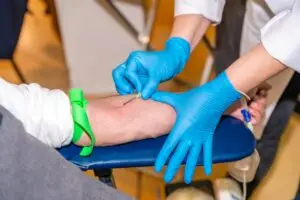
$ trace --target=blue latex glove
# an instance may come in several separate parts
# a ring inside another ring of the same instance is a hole
[[[156,92],[152,97],[153,100],[168,104],[176,110],[177,118],[174,126],[159,154],[156,160],[155,167],[156,172],[160,172],[169,159],[167,169],[164,178],[166,182],[170,182],[176,174],[185,157],[187,157],[184,177],[185,183],[191,183],[197,163],[198,158],[202,149],[204,160],[204,169],[206,174],[209,175],[212,169],[212,148],[214,132],[223,113],[228,107],[241,97],[240,93],[234,89],[225,72],[212,81],[202,86],[180,94],[176,94],[167,92]]]
[[[158,86],[161,82],[166,81],[172,78],[182,71],[189,57],[190,53],[190,47],[189,43],[185,40],[181,38],[177,37],[173,37],[166,42],[165,49],[161,51],[146,52],[144,51],[136,51],[130,54],[128,58],[125,62],[114,69],[112,73],[116,88],[119,94],[123,95],[132,93],[136,90],[137,92],[141,92],[143,99],[149,99],[156,90]]]

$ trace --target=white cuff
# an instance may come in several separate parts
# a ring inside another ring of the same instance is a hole
[[[73,134],[73,129],[74,125],[73,118],[71,112],[71,107],[69,99],[67,95],[63,91],[59,90],[49,90],[44,92],[44,102],[42,106],[44,110],[43,114],[41,115],[41,119],[42,123],[40,124],[40,130],[41,140],[45,142],[50,146],[56,148],[70,144],[72,140]],[[37,128],[39,125],[36,124]]]
[[[225,0],[175,0],[175,16],[186,14],[198,14],[202,15],[213,22],[214,23],[220,23],[220,22],[222,18],[223,11],[225,4]]]
[[[15,85],[7,82],[0,78],[0,104],[8,110],[18,119],[22,122],[26,131],[30,134],[49,146],[57,148],[70,143],[73,135],[73,121],[71,113],[71,108],[68,96],[63,91],[57,90],[50,90],[41,87],[37,84],[23,85]]]
[[[287,10],[280,13],[270,20],[265,27],[262,28],[261,33],[261,40],[264,47],[270,55],[274,58],[278,60],[288,67],[300,72],[300,29],[299,22],[300,18],[290,10]]]

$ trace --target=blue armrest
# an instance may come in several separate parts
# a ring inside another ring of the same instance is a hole
[[[103,147],[96,147],[90,157],[81,157],[79,154],[81,148],[77,146],[72,145],[59,149],[59,152],[68,160],[84,170],[93,169],[108,169],[117,168],[138,167],[153,166],[156,158],[167,136],[162,136],[155,139],[148,139],[115,146]],[[242,122],[232,117],[227,116],[222,118],[216,130],[213,145],[213,163],[229,162],[239,160],[252,154],[255,148],[256,142],[254,137],[250,130],[247,129]],[[198,165],[203,165],[202,152],[198,160]]]

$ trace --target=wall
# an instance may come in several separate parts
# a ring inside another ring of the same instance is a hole
[[[85,93],[92,95],[102,93],[110,93],[115,91],[111,73],[112,69],[122,62],[132,50],[140,49],[141,47],[137,42],[107,11],[101,4],[106,2],[103,0],[98,1],[94,0],[55,0],[62,37],[64,46],[66,61],[69,71],[71,82],[71,87],[78,87],[84,89]],[[120,1],[116,1],[118,6],[135,25],[138,29],[142,29],[143,25],[143,15],[142,8],[138,5]]]

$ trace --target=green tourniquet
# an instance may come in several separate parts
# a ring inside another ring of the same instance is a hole
[[[72,113],[74,124],[74,130],[72,142],[74,143],[78,142],[84,132],[86,132],[91,140],[91,144],[88,146],[83,147],[80,153],[81,156],[88,156],[92,153],[95,143],[95,136],[92,130],[86,111],[86,109],[88,102],[84,97],[83,91],[80,89],[72,89],[69,91],[69,95],[72,107]]]

